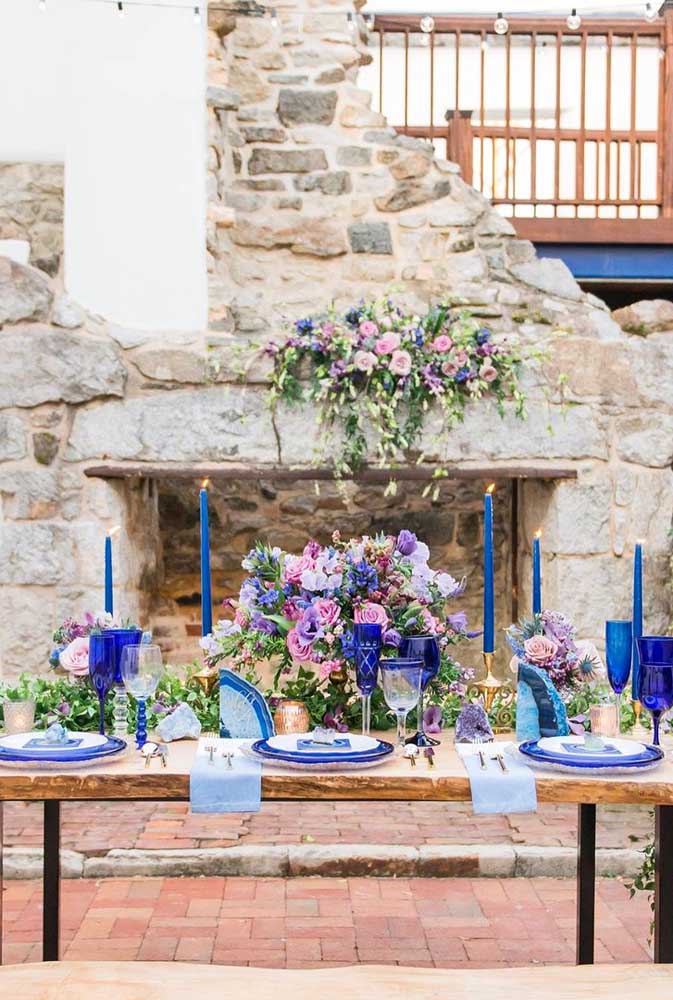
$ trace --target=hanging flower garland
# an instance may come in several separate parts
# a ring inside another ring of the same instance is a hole
[[[502,335],[496,335],[466,312],[456,316],[449,306],[435,307],[422,317],[404,311],[390,298],[361,303],[341,314],[334,309],[296,321],[284,339],[267,347],[274,360],[271,396],[274,405],[281,401],[292,406],[311,401],[320,407],[324,453],[331,454],[337,476],[349,475],[362,467],[373,450],[378,466],[393,465],[418,445],[430,406],[441,407],[444,433],[448,433],[463,416],[467,404],[483,397],[493,397],[502,416],[505,400],[512,399],[517,416],[524,417],[524,397],[517,382],[522,358],[517,344]],[[337,436],[340,442],[335,446],[332,437]]]

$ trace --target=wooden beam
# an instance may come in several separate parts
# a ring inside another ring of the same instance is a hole
[[[548,218],[522,218],[510,217],[509,221],[514,225],[519,236],[537,243],[622,244],[638,245],[673,244],[673,218],[641,219],[570,219]]]
[[[335,478],[334,469],[327,467],[301,468],[236,464],[180,464],[140,462],[97,465],[84,469],[84,474],[89,478],[118,479],[143,478],[157,480],[173,479],[246,481],[264,479],[287,482],[304,481],[329,481]],[[575,465],[540,462],[516,464],[463,464],[459,466],[441,465],[442,476],[437,478],[470,480],[535,479],[549,480],[578,478]],[[428,482],[435,478],[437,465],[410,465],[397,468],[365,468],[348,478],[362,483],[385,484],[392,479],[397,481]]]

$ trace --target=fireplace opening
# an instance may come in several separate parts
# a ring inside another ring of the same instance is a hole
[[[258,539],[297,554],[311,537],[325,544],[337,528],[343,537],[381,532],[397,534],[403,527],[413,531],[430,547],[432,568],[447,570],[456,578],[467,577],[466,591],[451,610],[465,610],[471,629],[481,629],[483,590],[482,563],[483,537],[483,491],[488,482],[477,479],[444,479],[430,485],[428,495],[424,496],[427,482],[398,482],[395,495],[386,495],[385,483],[291,481],[269,477],[253,480],[213,479],[209,488],[213,621],[223,616],[221,601],[237,596],[245,573],[240,562]],[[201,606],[200,599],[198,480],[167,477],[158,481],[158,519],[161,545],[159,578],[150,615],[157,641],[161,643],[169,660],[174,663],[191,662],[198,654]],[[496,558],[496,629],[501,632],[517,615],[516,601],[518,553],[517,507],[518,487],[517,479],[496,479],[494,534]],[[468,646],[459,647],[457,654],[464,664],[481,668],[480,642],[477,638]],[[498,641],[497,666],[503,671],[509,659],[504,642]]]

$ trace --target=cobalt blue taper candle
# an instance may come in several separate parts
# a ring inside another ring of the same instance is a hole
[[[536,615],[540,613],[542,609],[541,586],[541,551],[540,534],[539,530],[535,535],[533,541],[533,583],[532,606],[533,614]]]
[[[493,494],[494,485],[488,487],[484,497],[484,554],[483,558],[484,572],[484,591],[483,614],[484,625],[483,638],[483,653],[494,653],[494,566],[493,543]]]
[[[105,539],[105,580],[104,584],[105,592],[104,602],[105,612],[111,615],[114,613],[113,596],[113,580],[112,557],[112,534],[110,531]]]
[[[637,643],[637,639],[643,635],[643,594],[642,571],[642,543],[636,543],[634,551],[633,582],[632,629],[633,639],[632,680],[632,697],[635,702],[639,700],[639,688],[640,658]]]
[[[210,556],[209,523],[207,480],[205,480],[200,491],[200,527],[201,559],[201,591],[202,613],[202,635],[209,635],[212,631],[212,602]]]

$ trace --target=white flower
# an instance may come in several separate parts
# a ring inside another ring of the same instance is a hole
[[[301,585],[303,589],[313,592],[318,591],[323,591],[327,588],[328,582],[327,576],[322,572],[318,570],[304,570],[301,574]]]
[[[446,572],[438,572],[434,578],[434,583],[438,588],[442,597],[448,597],[455,592],[459,587],[458,581]]]
[[[217,642],[212,634],[202,637],[199,641],[200,648],[203,649],[207,656],[214,656],[218,651],[218,646]]]
[[[592,665],[592,675],[591,680],[605,679],[606,675],[606,669],[597,648],[594,643],[588,640],[576,640],[575,644],[578,654],[578,662],[587,661]]]
[[[408,561],[415,566],[422,564],[427,564],[430,556],[430,550],[426,543],[417,540],[416,547],[411,555],[405,557]]]

